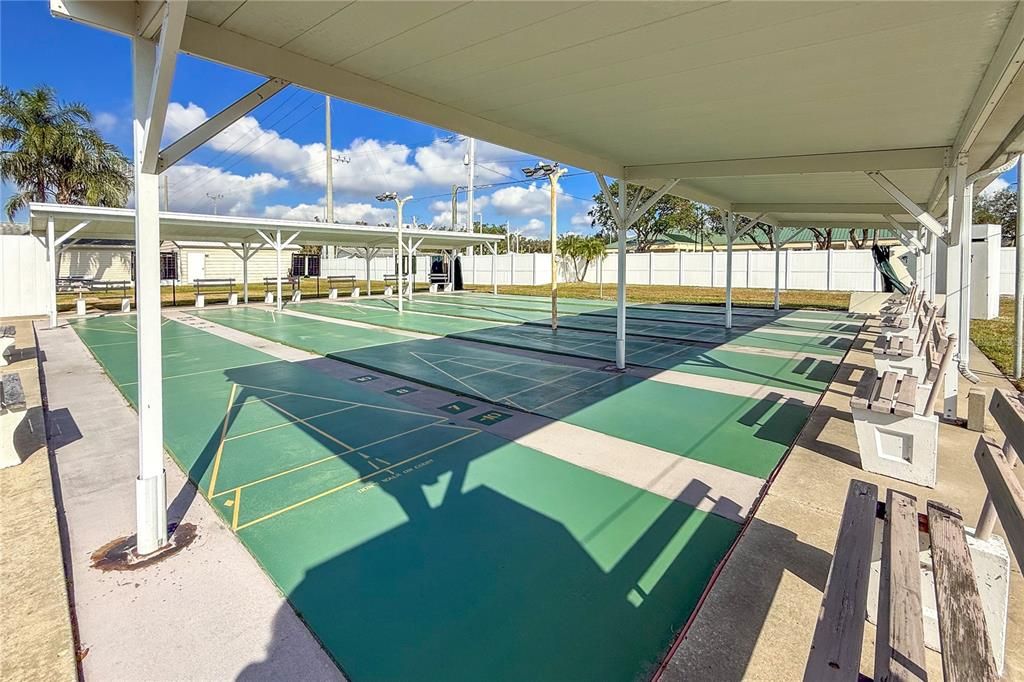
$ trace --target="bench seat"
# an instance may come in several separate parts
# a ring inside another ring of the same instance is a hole
[[[16,334],[16,330],[14,325],[4,325],[0,327],[0,367],[9,365],[9,357],[15,346]]]

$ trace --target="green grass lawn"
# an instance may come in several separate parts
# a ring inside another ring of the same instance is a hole
[[[1005,296],[1000,299],[1000,314],[998,318],[991,320],[972,320],[971,325],[971,339],[978,347],[996,366],[1006,377],[1011,377],[1013,372],[1014,354],[1014,298]],[[1011,380],[1019,390],[1024,390],[1024,381],[1015,381]]]
[[[724,288],[665,285],[627,285],[627,300],[636,303],[720,304],[725,302]],[[850,296],[849,292],[792,290],[780,292],[781,306],[787,308],[809,308],[843,310],[848,308]],[[589,283],[560,283],[558,289],[560,296],[570,298],[598,299],[615,300],[615,284],[600,285]],[[738,288],[733,290],[733,301],[735,305],[763,307],[773,306],[773,289],[756,289]],[[523,285],[498,287],[498,293],[544,296],[550,296],[550,284],[529,286]],[[483,285],[470,285],[467,289],[490,292],[493,288]]]

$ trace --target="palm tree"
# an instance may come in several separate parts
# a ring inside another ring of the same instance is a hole
[[[120,207],[124,206],[132,189],[133,179],[128,159],[113,145],[105,141],[91,124],[92,115],[83,104],[58,102],[55,91],[47,86],[15,92],[4,86],[0,87],[0,177],[19,188],[5,204],[4,209],[10,219],[30,202],[54,201],[59,203]]]

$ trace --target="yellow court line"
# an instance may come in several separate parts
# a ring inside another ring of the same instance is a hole
[[[241,492],[241,488],[236,488],[233,507],[232,522],[232,529],[235,530],[238,528],[238,523]]]
[[[443,449],[480,433],[476,431],[465,435],[453,441],[418,454],[368,475],[350,481],[296,503],[270,513],[237,527],[238,531],[259,523],[286,512],[297,508],[321,498],[370,479],[390,470]]]
[[[273,360],[255,363],[226,367],[211,368],[211,369],[163,377],[163,381],[180,378],[185,378],[207,373],[218,372],[223,372],[229,370],[246,367],[253,367],[265,364],[281,363],[281,360]],[[137,381],[121,383],[120,386],[128,386],[137,384]]]
[[[349,404],[359,407],[364,407],[372,409],[432,418],[437,418],[432,414],[410,410],[379,405],[352,400],[348,400],[298,392],[288,391],[281,389],[273,389],[265,387],[252,385],[240,384],[244,388],[250,388],[260,390],[271,390],[278,391],[282,394],[304,397]]]
[[[285,475],[338,458],[340,456],[347,455],[357,451],[353,450],[346,450],[344,451],[330,454],[322,458],[282,471],[269,475],[259,479],[242,484],[234,488],[218,492],[214,497],[219,497],[231,494],[236,490],[242,489],[254,486]]]
[[[289,421],[284,423],[255,430],[254,431],[227,437],[224,441],[230,441],[251,436],[292,425],[299,422]],[[314,419],[346,411],[352,409],[357,406],[353,405],[309,416],[308,419]],[[271,406],[277,408],[267,400],[260,400],[260,402],[268,402]]]
[[[220,462],[223,451],[231,410],[235,397],[238,385],[232,384],[222,425],[222,429],[220,441],[215,456],[207,498],[212,498],[214,494],[215,485],[219,471]]]
[[[342,446],[350,450],[355,450],[352,446],[338,439],[326,432],[311,424],[304,419],[293,414],[284,408],[268,401],[265,401],[274,408],[282,412],[289,417],[303,424],[321,435]]]

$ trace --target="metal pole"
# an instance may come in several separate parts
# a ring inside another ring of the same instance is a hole
[[[280,228],[276,232],[276,241],[275,245],[276,255],[276,310],[281,311],[283,307],[281,298],[282,294],[281,271],[281,259],[282,255],[281,234]]]
[[[985,500],[975,528],[974,538],[983,541],[988,540],[994,527],[997,516],[992,499],[991,493],[988,493]],[[1018,455],[1008,438],[1003,445],[1003,453],[1010,468],[1014,467],[1018,459]]]
[[[249,249],[249,245],[247,241],[242,244],[243,255],[242,266],[243,290],[243,302],[247,305],[249,301],[248,292],[248,271]]]
[[[617,273],[616,312],[616,367],[621,370],[626,367],[626,313],[625,297],[626,279],[626,249],[627,245],[626,234],[627,229],[625,212],[628,204],[627,189],[627,181],[620,177],[618,191],[618,207],[617,212],[613,211],[618,229]]]
[[[497,243],[491,241],[490,245],[491,253],[491,265],[492,291],[493,295],[497,295],[497,271],[496,267],[497,255]]]
[[[397,222],[398,220],[397,233],[398,247],[397,254],[396,281],[398,300],[398,312],[403,313],[403,262],[402,220],[403,204],[405,202],[401,199],[396,199],[397,211]]]
[[[142,165],[145,149],[153,75],[156,68],[156,44],[137,37],[132,40],[134,117],[133,128],[135,187],[135,233],[136,265],[137,394],[139,471],[136,481],[137,550],[139,554],[150,554],[167,543],[166,485],[163,457],[162,357],[160,270],[159,180],[158,174],[143,172]]]
[[[781,245],[776,234],[775,237],[775,280],[773,306],[773,310],[779,311],[780,307],[780,269]]]
[[[1015,236],[1015,248],[1016,252],[1014,302],[1015,336],[1014,345],[1015,349],[1014,360],[1014,379],[1020,379],[1024,370],[1024,361],[1022,361],[1022,344],[1024,344],[1024,297],[1024,269],[1022,269],[1022,260],[1024,260],[1024,192],[1022,192],[1022,172],[1024,168],[1023,157],[1018,157],[1017,169],[1018,173],[1018,191],[1017,220]]]
[[[325,140],[326,162],[326,223],[334,223],[333,190],[333,168],[331,130],[331,99],[329,95],[325,95]]]
[[[473,232],[474,198],[475,166],[475,138],[469,138],[468,143],[468,177],[467,200],[467,231]]]
[[[49,325],[51,329],[57,327],[57,303],[56,278],[57,276],[56,267],[54,219],[52,215],[47,217],[47,239],[46,243],[47,253],[47,260],[49,283]]]
[[[368,296],[371,295],[371,265],[370,248],[365,246],[364,251],[364,256],[366,267],[366,274],[367,290],[366,292]]]
[[[962,221],[960,245],[961,266],[960,270],[961,282],[961,299],[959,325],[961,367],[968,367],[970,346],[971,294],[971,256],[973,232],[973,183],[967,182],[964,187],[962,200],[964,204],[962,214]]]
[[[732,329],[732,274],[733,242],[735,231],[735,214],[731,213],[726,214],[725,223],[725,227],[727,239],[726,268],[726,276],[725,329]]]
[[[558,281],[557,258],[557,208],[556,204],[557,194],[557,179],[563,173],[565,169],[561,169],[549,175],[551,220],[550,231],[551,295],[551,327],[553,331],[557,331],[557,294]]]

